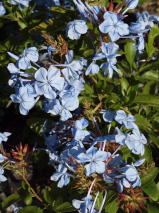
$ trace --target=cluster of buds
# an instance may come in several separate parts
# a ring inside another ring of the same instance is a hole
[[[136,213],[137,210],[139,213],[143,213],[142,212],[141,208],[145,210],[147,210],[147,208],[145,206],[144,200],[149,198],[147,197],[143,197],[142,193],[142,189],[141,188],[137,189],[133,189],[131,186],[130,189],[124,188],[124,193],[120,194],[117,195],[119,195],[119,199],[116,201],[120,202],[119,207],[122,207],[126,213]]]

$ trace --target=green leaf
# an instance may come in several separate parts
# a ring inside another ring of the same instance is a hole
[[[123,77],[120,81],[121,83],[121,87],[122,91],[121,89],[123,95],[125,95],[127,90],[129,86],[129,85],[128,81],[124,78]]]
[[[155,203],[152,204],[148,203],[147,202],[148,213],[158,213],[159,211],[159,205]]]
[[[43,189],[42,191],[43,197],[46,202],[50,204],[52,201],[49,191],[47,189]]]
[[[139,114],[135,114],[137,115],[134,115],[136,119],[135,123],[140,127],[138,128],[144,129],[142,130],[147,130],[149,122],[148,124],[148,122],[147,118],[146,118]]]
[[[71,212],[77,210],[68,202],[64,202],[64,203],[60,205],[55,209],[52,209],[56,212]]]
[[[93,94],[94,92],[93,88],[90,86],[88,85],[90,84],[86,84],[84,85],[85,91],[83,91],[88,93],[86,94]]]
[[[33,117],[34,118],[29,118],[26,122],[27,126],[35,133],[39,135],[42,133],[42,128],[44,123],[46,119],[45,118]]]
[[[152,71],[148,71],[143,74],[139,76],[138,75],[138,80],[149,80],[147,81],[152,80],[159,82],[159,71],[155,70],[150,70]]]
[[[63,203],[63,197],[60,195],[56,196],[56,197],[53,202],[52,205],[53,209],[55,209]]]
[[[156,61],[151,63],[147,63],[143,65],[142,64],[139,70],[139,73],[143,71],[149,70],[147,71],[152,70],[157,70],[159,66],[159,60]]]
[[[148,43],[146,45],[146,49],[148,56],[149,57],[153,55],[153,54],[157,49],[158,48],[154,47],[154,41],[155,37],[159,35],[159,29],[158,25],[155,24],[151,29],[148,36]]]
[[[131,69],[132,70],[134,59],[135,59],[136,51],[134,47],[133,43],[128,42],[125,46],[124,44],[125,56],[130,65]]]
[[[106,213],[116,213],[118,209],[118,204],[120,204],[116,201],[117,197],[115,200],[106,205],[105,209]]]
[[[150,146],[145,146],[144,145],[145,149],[144,155],[139,155],[140,158],[145,158],[145,162],[151,162],[153,160],[152,155],[152,151]]]
[[[150,134],[149,136],[153,143],[159,148],[159,140],[158,136],[155,136]]]
[[[107,195],[106,202],[105,206],[104,204],[105,212],[110,213],[116,213],[118,209],[118,204],[120,204],[116,201],[118,197],[116,192],[110,190]]]
[[[143,86],[143,90],[142,94],[151,94],[153,91],[154,90],[156,89],[153,87],[156,87],[156,82],[154,81],[148,81],[144,87]]]
[[[59,13],[65,13],[63,14],[70,12],[71,13],[76,12],[72,10],[61,6],[52,6],[50,9],[51,11]]]
[[[16,194],[13,194],[9,196],[1,203],[1,208],[4,209],[5,209],[16,202],[20,200],[21,200],[21,199],[20,195]]]
[[[139,95],[135,97],[135,99],[131,102],[134,103],[142,104],[145,105],[143,104],[151,106],[155,106],[159,107],[159,96],[150,95],[140,94]]]
[[[146,172],[146,174],[140,176],[142,185],[143,187],[146,186],[152,182],[156,177],[159,171],[159,169],[156,167],[153,168],[148,170],[148,172]]]
[[[24,197],[24,201],[26,205],[31,205],[32,203],[32,198],[30,194],[29,194]]]
[[[144,192],[153,200],[156,201],[158,201],[159,197],[159,192],[157,187],[154,181],[151,182],[151,183],[143,187],[142,187]]]
[[[17,212],[19,213],[43,213],[43,210],[36,206],[29,206],[25,207],[22,209]]]
[[[88,57],[88,56],[93,54],[94,52],[94,50],[92,49],[88,49],[83,52],[84,57]]]

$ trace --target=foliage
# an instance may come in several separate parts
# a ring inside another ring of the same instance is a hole
[[[4,0],[0,5],[0,27],[3,32],[0,36],[0,84],[1,88],[0,97],[0,125],[1,129],[0,138],[0,179],[2,187],[11,184],[12,180],[16,181],[18,186],[16,192],[10,191],[0,205],[0,210],[3,211],[11,206],[14,212],[38,212],[82,212],[106,212],[110,213],[123,212],[158,212],[159,188],[159,161],[158,157],[159,141],[158,133],[159,125],[159,97],[158,93],[159,71],[159,48],[158,44],[159,32],[159,17],[145,12],[131,19],[131,13],[127,12],[136,7],[138,1],[123,1],[118,0],[110,1],[101,0],[97,1],[51,1],[31,1]]]

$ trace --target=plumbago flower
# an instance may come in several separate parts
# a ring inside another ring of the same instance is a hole
[[[70,111],[73,111],[78,108],[79,104],[79,101],[77,97],[73,97],[69,98],[61,98],[58,100],[59,99],[54,99],[47,103],[45,101],[44,106],[44,108],[47,113],[50,113],[54,115],[58,115],[62,116],[59,118],[63,121],[64,121],[72,117],[72,113],[71,115]]]
[[[2,2],[0,2],[0,16],[4,15],[6,13],[6,9],[4,7]]]
[[[51,66],[48,71],[46,69],[41,67],[40,70],[39,68],[35,74],[35,77],[36,81],[34,85],[36,90],[37,94],[42,95],[43,95],[47,98],[52,99],[56,98],[56,94],[55,89],[59,91],[61,91],[64,85],[64,78],[59,76],[61,76],[60,70],[59,70],[56,68]]]
[[[89,123],[88,122],[86,119],[82,118],[78,120],[74,123],[74,128],[72,128],[72,133],[74,137],[75,140],[80,141],[78,140],[83,140],[87,141],[89,139],[90,135],[91,134],[87,131],[85,130],[82,130],[87,127]]]
[[[87,176],[91,176],[95,173],[104,173],[106,169],[106,165],[103,161],[107,160],[110,156],[111,154],[109,152],[101,151],[94,147],[90,147],[86,152],[86,154],[84,153],[79,154],[77,157],[77,162],[83,164],[87,162],[91,162],[89,164],[85,165],[86,170],[86,174]]]
[[[7,180],[7,178],[3,175],[4,171],[4,168],[3,170],[1,166],[0,168],[0,182],[3,182]]]
[[[76,20],[69,22],[67,25],[66,29],[66,33],[69,38],[73,40],[75,39],[76,40],[80,38],[81,34],[85,34],[87,32],[88,28],[85,21],[83,20]]]
[[[17,60],[16,64],[19,69],[24,69],[22,70],[28,69],[32,67],[30,62],[36,62],[38,61],[38,57],[39,57],[38,51],[36,47],[32,47],[28,48],[24,48],[26,49],[24,50],[23,53],[20,54],[19,57],[15,55],[12,53],[8,52],[9,55],[16,60]]]
[[[0,133],[0,145],[1,145],[3,140],[4,141],[6,142],[8,140],[8,136],[10,136],[12,134],[8,132],[3,132],[5,133]]]
[[[123,124],[124,124],[124,126],[128,129],[138,129],[137,125],[133,122],[136,121],[135,117],[130,114],[126,115],[126,113],[122,110],[118,110],[116,113],[115,119],[118,123]]]
[[[113,12],[107,11],[109,12],[105,12],[103,17],[104,17],[105,20],[99,25],[99,30],[103,33],[108,33],[110,37],[111,41],[117,41],[121,36],[128,35],[129,33],[128,27],[130,27],[121,20],[122,18],[115,13]]]
[[[21,10],[25,7],[28,7],[29,5],[29,1],[32,1],[30,0],[9,0],[11,4],[15,5],[19,5],[19,7]]]
[[[70,82],[71,79],[79,79],[79,73],[81,73],[81,71],[83,68],[83,66],[82,61],[78,60],[73,60],[74,55],[73,50],[71,50],[65,55],[66,59],[65,64],[61,64],[55,65],[53,66],[64,66],[65,68],[61,70],[67,81]]]
[[[16,95],[14,94],[9,97],[11,98],[13,102],[18,103],[20,103],[19,108],[21,114],[23,115],[27,115],[30,109],[32,109],[34,105],[35,105],[37,100],[34,99],[35,95],[33,92],[33,96],[30,92],[32,92],[31,88],[33,89],[31,86],[29,89],[27,85],[21,87],[17,90]]]
[[[66,185],[70,182],[70,178],[68,178],[68,174],[66,173],[67,169],[67,167],[65,167],[61,164],[59,164],[58,168],[57,168],[55,173],[50,177],[51,180],[56,181],[59,179],[61,180],[59,181],[57,186],[61,188],[62,187],[65,185]]]

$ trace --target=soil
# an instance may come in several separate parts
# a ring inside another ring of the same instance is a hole
[[[135,9],[135,12],[138,12],[143,13],[141,12],[146,11],[151,15],[159,15],[159,0],[152,0],[145,2],[139,6]]]

